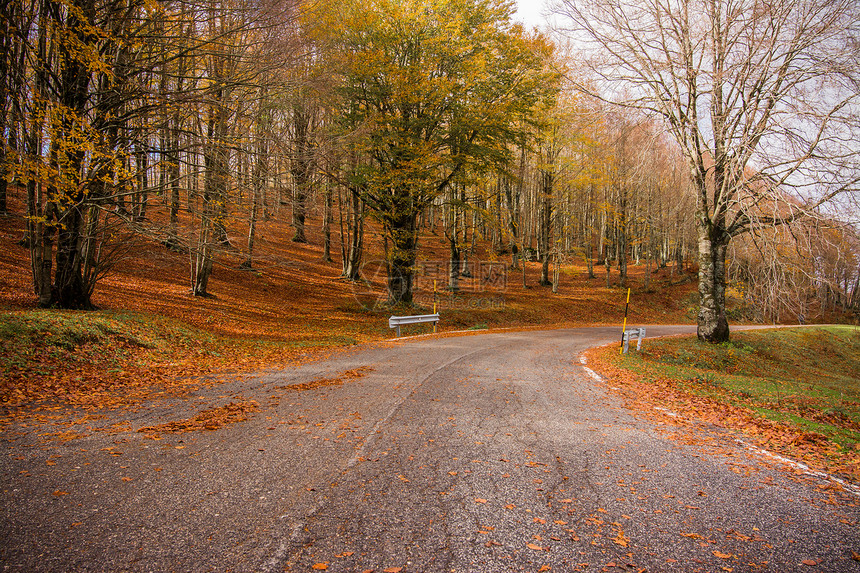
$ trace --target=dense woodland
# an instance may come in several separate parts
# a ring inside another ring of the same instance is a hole
[[[589,275],[614,271],[627,287],[627,264],[646,264],[645,290],[653,268],[692,269],[715,276],[708,260],[726,268],[715,280],[741,291],[752,314],[763,320],[805,320],[824,308],[860,312],[860,240],[857,205],[857,75],[834,56],[841,88],[829,93],[840,103],[823,121],[795,101],[780,108],[775,97],[742,90],[747,111],[756,102],[768,113],[793,107],[817,142],[795,142],[806,163],[780,157],[768,171],[752,152],[743,162],[717,144],[705,147],[685,138],[684,117],[651,105],[613,105],[602,86],[608,76],[559,36],[526,29],[511,20],[512,4],[501,0],[368,0],[360,5],[281,1],[10,0],[0,15],[3,47],[0,211],[16,193],[25,207],[34,296],[40,306],[87,309],[100,279],[122,261],[122,251],[139,238],[186,254],[192,294],[206,297],[216,260],[228,250],[243,252],[244,268],[253,269],[259,222],[274,217],[290,217],[296,242],[306,242],[309,212],[321,223],[326,257],[340,259],[344,278],[358,280],[371,225],[378,230],[386,253],[389,302],[410,305],[422,233],[443,233],[450,248],[449,287],[455,289],[478,244],[489,245],[516,270],[524,258],[542,262],[541,283],[550,291],[563,264],[586,263]],[[796,182],[799,171],[826,152],[838,162],[813,176],[824,188],[815,193]],[[839,20],[827,42],[843,42],[846,58],[857,60],[857,30]],[[569,1],[559,9],[576,21],[578,7]],[[725,197],[706,218],[702,203]],[[755,129],[772,121],[748,111]],[[835,75],[829,71],[816,78],[799,78],[794,87]],[[715,295],[700,286],[704,308]],[[713,0],[695,6],[742,5]],[[702,242],[704,224],[714,240]]]

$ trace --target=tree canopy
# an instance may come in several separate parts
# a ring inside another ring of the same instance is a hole
[[[503,169],[510,162],[513,145],[525,145],[536,119],[536,110],[551,100],[557,88],[557,74],[551,68],[552,47],[543,36],[528,33],[510,22],[511,3],[498,0],[374,0],[364,3],[351,3],[308,13],[313,34],[324,50],[326,63],[337,77],[335,91],[341,115],[339,123],[358,159],[348,176],[370,209],[381,222],[388,242],[389,298],[392,303],[410,303],[417,242],[417,216],[456,179],[491,169]]]
[[[858,9],[853,0],[657,0],[645,3],[629,0],[562,0],[560,10],[573,23],[567,32],[584,42],[593,74],[601,81],[595,95],[661,117],[686,158],[690,176],[696,188],[700,281],[699,338],[717,342],[729,339],[725,312],[726,248],[732,237],[819,214],[821,206],[841,194],[856,193],[860,175],[860,102],[857,31]]]

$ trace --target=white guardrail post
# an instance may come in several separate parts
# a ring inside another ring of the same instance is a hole
[[[641,327],[635,329],[625,330],[623,336],[623,353],[627,353],[628,351],[629,342],[632,337],[636,337],[637,341],[637,345],[636,350],[639,351],[641,350],[641,346],[642,340],[646,335],[646,331],[645,327]]]
[[[439,321],[439,313],[434,313],[436,314],[405,316],[391,316],[389,319],[389,328],[396,329],[396,336],[400,338],[401,334],[400,326],[404,325],[422,323],[435,323]]]

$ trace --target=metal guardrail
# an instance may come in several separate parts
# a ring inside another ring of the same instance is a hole
[[[645,327],[635,328],[637,329],[624,330],[622,341],[623,345],[623,353],[627,353],[630,339],[634,337],[637,339],[637,345],[636,350],[639,351],[641,350],[641,346],[642,340],[646,335],[646,331]]]
[[[401,332],[400,327],[403,325],[434,322],[432,323],[439,322],[439,314],[404,316],[391,316],[389,319],[389,328],[396,329],[396,336],[401,337]]]

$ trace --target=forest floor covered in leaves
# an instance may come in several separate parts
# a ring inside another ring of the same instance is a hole
[[[416,298],[424,308],[391,310],[377,305],[384,292],[382,240],[370,227],[365,238],[364,282],[343,280],[338,235],[333,236],[332,262],[324,261],[319,221],[308,218],[308,244],[291,242],[292,227],[275,219],[261,223],[251,271],[239,267],[247,258],[239,249],[225,249],[217,255],[207,297],[190,296],[190,254],[170,250],[153,241],[139,240],[129,247],[110,273],[98,283],[91,299],[100,310],[92,312],[37,309],[33,293],[28,249],[20,243],[27,227],[23,216],[0,216],[0,335],[2,379],[0,401],[8,407],[57,401],[81,406],[140,399],[149,391],[204,375],[227,374],[290,366],[297,359],[323,354],[329,349],[393,338],[387,319],[393,313],[432,312],[433,286],[430,279],[419,279]],[[464,276],[459,293],[450,293],[439,274],[436,300],[441,317],[440,332],[502,328],[543,328],[622,324],[626,291],[618,286],[618,269],[612,268],[613,287],[606,288],[605,273],[589,280],[582,261],[563,266],[557,295],[539,284],[540,263],[528,262],[524,279],[521,269],[509,269],[510,256],[500,257],[479,248],[471,258],[473,268],[490,264],[498,274],[490,286]],[[645,263],[631,266],[630,323],[690,323],[694,316],[694,284],[689,274],[673,273],[671,267],[654,271],[648,292],[643,287]],[[448,255],[442,232],[422,236],[419,263],[423,269],[445,266]],[[432,332],[430,325],[404,327],[404,336]],[[244,239],[238,229],[230,241],[241,246]]]
[[[260,226],[252,269],[240,268],[247,256],[238,249],[226,249],[218,254],[207,297],[190,296],[190,259],[188,253],[175,252],[146,239],[130,243],[112,272],[99,282],[91,299],[100,311],[65,311],[37,308],[31,285],[28,249],[20,243],[25,233],[25,219],[14,214],[0,218],[0,424],[26,415],[38,421],[69,420],[69,409],[78,417],[99,409],[135,407],[150,399],[187,393],[197,386],[266,369],[287,368],[346,346],[383,340],[394,337],[386,322],[393,310],[375,305],[384,292],[381,239],[371,230],[367,232],[364,281],[353,282],[342,279],[338,235],[333,236],[333,262],[324,262],[319,220],[308,219],[308,244],[291,242],[292,228],[275,217]],[[626,289],[620,287],[617,268],[611,270],[609,289],[603,266],[589,279],[582,259],[562,267],[557,294],[539,284],[540,263],[528,262],[524,271],[510,268],[510,255],[498,256],[479,245],[470,258],[473,270],[485,265],[497,272],[492,284],[464,276],[459,293],[447,292],[441,274],[435,299],[441,314],[441,333],[504,328],[548,328],[599,325],[621,325],[624,317]],[[649,288],[645,289],[646,263],[629,265],[631,293],[628,324],[692,324],[695,318],[695,277],[670,266],[651,271]],[[804,459],[860,477],[851,444],[802,438]],[[443,233],[422,236],[419,262],[423,270],[445,267],[448,253]],[[742,419],[755,419],[755,431],[783,435],[793,420],[773,420],[759,412]],[[431,312],[434,299],[431,275],[419,279],[416,297],[424,308],[394,312]],[[675,405],[678,400],[677,385],[664,384],[665,377],[658,377],[645,394]],[[642,366],[607,358],[600,363],[610,373],[633,381],[643,374],[622,374]],[[847,463],[833,463],[833,444],[852,455]],[[428,324],[405,328],[406,335],[430,332]],[[211,415],[235,422],[236,412],[228,409]],[[58,422],[55,436],[69,439]],[[238,245],[244,240],[238,230],[231,240]],[[697,415],[710,416],[707,408],[694,408]],[[684,351],[698,356],[702,349],[690,347]],[[804,428],[805,436],[814,436],[814,429]],[[709,411],[715,419],[721,404]]]

